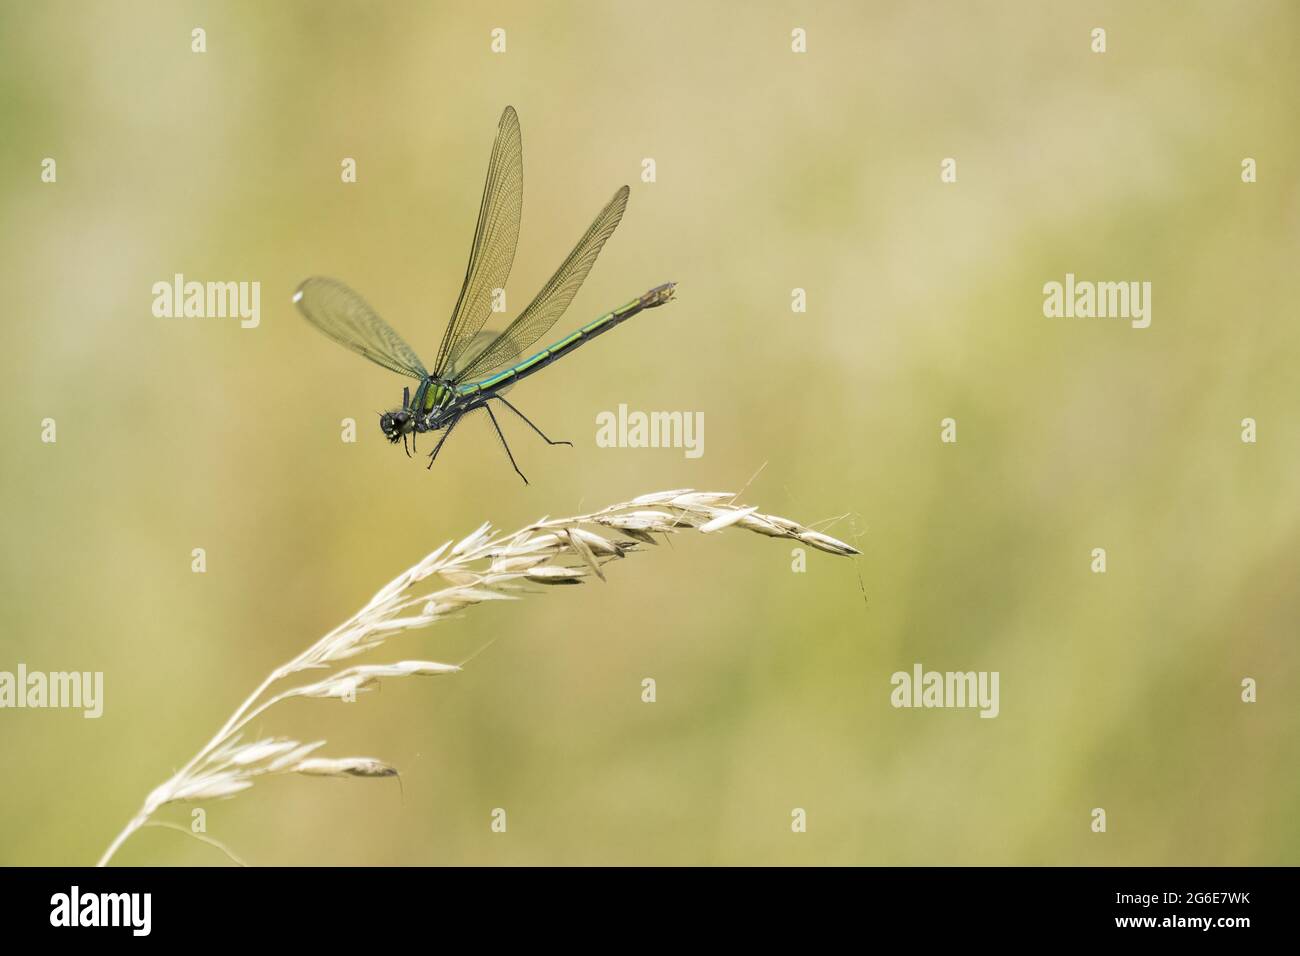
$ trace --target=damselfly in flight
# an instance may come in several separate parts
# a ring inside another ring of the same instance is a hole
[[[380,430],[394,444],[409,440],[413,449],[417,434],[446,429],[429,456],[429,468],[457,424],[470,412],[485,410],[516,472],[528,483],[509,450],[491,403],[510,410],[550,444],[571,444],[550,439],[502,395],[506,389],[643,310],[665,304],[672,298],[674,283],[665,283],[597,318],[526,359],[519,358],[550,330],[567,308],[624,213],[629,193],[626,184],[615,194],[531,303],[498,335],[482,331],[496,298],[501,294],[512,266],[520,227],[522,199],[522,150],[519,124],[514,108],[506,107],[499,122],[464,282],[431,371],[427,369],[413,349],[354,291],[335,279],[316,277],[305,280],[292,297],[305,317],[327,336],[385,368],[419,381],[412,396],[410,386],[403,389],[402,407],[380,414]]]

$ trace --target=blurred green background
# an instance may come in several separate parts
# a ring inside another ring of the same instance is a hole
[[[0,28],[3,117],[0,271],[5,290],[0,669],[103,670],[107,709],[98,721],[74,711],[0,711],[0,864],[92,863],[150,790],[186,761],[269,670],[313,641],[433,547],[488,520],[506,528],[675,486],[737,490],[766,463],[743,500],[803,521],[860,545],[856,562],[814,553],[797,575],[788,544],[739,532],[678,540],[609,569],[609,581],[489,606],[392,643],[374,659],[474,660],[458,677],[393,682],[354,705],[309,700],[278,708],[259,727],[397,763],[405,783],[276,778],[208,810],[208,831],[253,864],[1293,864],[1300,860],[1297,422],[1300,12],[1291,2],[643,4],[3,3]],[[520,111],[525,151],[524,218],[510,301],[531,297],[617,185],[632,184],[630,208],[557,335],[667,279],[680,282],[676,303],[638,318],[511,393],[537,423],[576,448],[553,448],[506,424],[530,486],[523,487],[482,425],[457,433],[431,473],[382,442],[373,412],[397,404],[402,381],[328,342],[296,315],[289,294],[309,274],[348,281],[429,358],[459,290],[496,120],[508,102]],[[891,708],[889,675],[918,661],[931,670],[999,670],[1002,714]],[[1042,285],[1064,277],[1153,282],[1153,325],[1043,318]],[[261,281],[262,324],[153,318],[151,285],[180,271],[189,279]],[[706,451],[596,448],[595,414],[618,407],[704,411]],[[218,851],[156,828],[133,836],[116,863],[225,865]],[[1091,548],[1108,549],[1108,574],[1089,573]],[[357,158],[359,183],[339,183],[341,158]],[[958,420],[958,444],[939,443],[940,419]],[[341,418],[359,420],[358,444],[340,442]],[[939,183],[942,158],[958,159],[958,183]],[[508,834],[489,831],[492,808],[508,809]],[[808,811],[808,833],[790,833],[791,808]],[[1259,443],[1239,441],[1245,416],[1259,421]],[[491,28],[507,29],[507,53],[489,52]],[[1090,832],[1091,808],[1107,809],[1108,833]],[[1258,160],[1259,183],[1239,181],[1245,156]],[[792,28],[808,30],[808,53],[790,52]],[[40,443],[43,418],[57,419],[58,444]],[[190,573],[193,547],[207,549],[208,573]],[[658,703],[640,702],[642,678],[658,680]],[[39,181],[45,156],[57,159],[58,184]],[[208,53],[190,53],[192,28],[206,29]],[[1246,676],[1259,681],[1258,703],[1238,699]],[[1107,29],[1108,53],[1089,50],[1095,26]],[[790,311],[794,287],[807,289],[807,314]],[[657,183],[639,181],[644,157],[657,160]]]

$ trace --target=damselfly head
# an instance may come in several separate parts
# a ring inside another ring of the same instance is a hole
[[[412,416],[410,412],[405,409],[399,409],[383,413],[380,417],[380,427],[385,437],[394,444],[402,440],[403,434],[408,431]]]

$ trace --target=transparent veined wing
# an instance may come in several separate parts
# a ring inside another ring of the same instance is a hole
[[[474,361],[483,349],[496,340],[500,334],[500,330],[479,332],[462,353],[462,363],[468,363]],[[517,350],[504,358],[499,364],[505,366],[516,364],[522,356]],[[453,365],[448,371],[447,376],[454,382],[460,382],[464,380],[459,376],[463,368]],[[513,388],[513,383],[497,390],[499,394],[506,394]]]
[[[494,289],[504,288],[512,267],[520,226],[523,184],[521,135],[517,114],[508,105],[500,118],[497,135],[491,155],[475,233],[463,285],[440,346],[434,366],[436,376],[449,377],[447,373],[465,355],[467,347],[484,326],[489,314]]]
[[[551,328],[567,308],[588,274],[606,241],[618,225],[626,208],[629,190],[625,184],[599,214],[555,273],[525,310],[490,344],[479,354],[466,362],[453,380],[459,383],[481,377],[497,369],[527,351]]]
[[[485,330],[477,333],[460,355],[460,362],[452,364],[447,371],[449,378],[455,381],[465,365],[473,360],[479,353],[500,336],[501,329],[489,331]],[[517,352],[512,360],[518,360]]]
[[[331,339],[378,364],[397,373],[419,379],[426,377],[427,373],[418,355],[365,301],[359,294],[338,280],[322,277],[305,279],[292,298],[305,318]]]

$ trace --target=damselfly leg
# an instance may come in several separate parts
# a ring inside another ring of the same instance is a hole
[[[514,469],[527,486],[529,484],[527,478],[518,467],[509,448],[505,438],[493,413],[489,405],[485,403],[481,406],[487,413],[492,422],[493,426]]]
[[[447,423],[446,431],[437,443],[434,449],[430,454],[429,459],[429,463],[426,467],[431,469],[432,465],[440,450],[446,442],[455,426],[463,415],[458,415]]]
[[[500,394],[493,394],[491,398],[498,400],[533,429],[542,438],[550,445],[564,445],[572,447],[572,442],[564,440],[551,440],[545,433],[514,406],[505,399]]]

